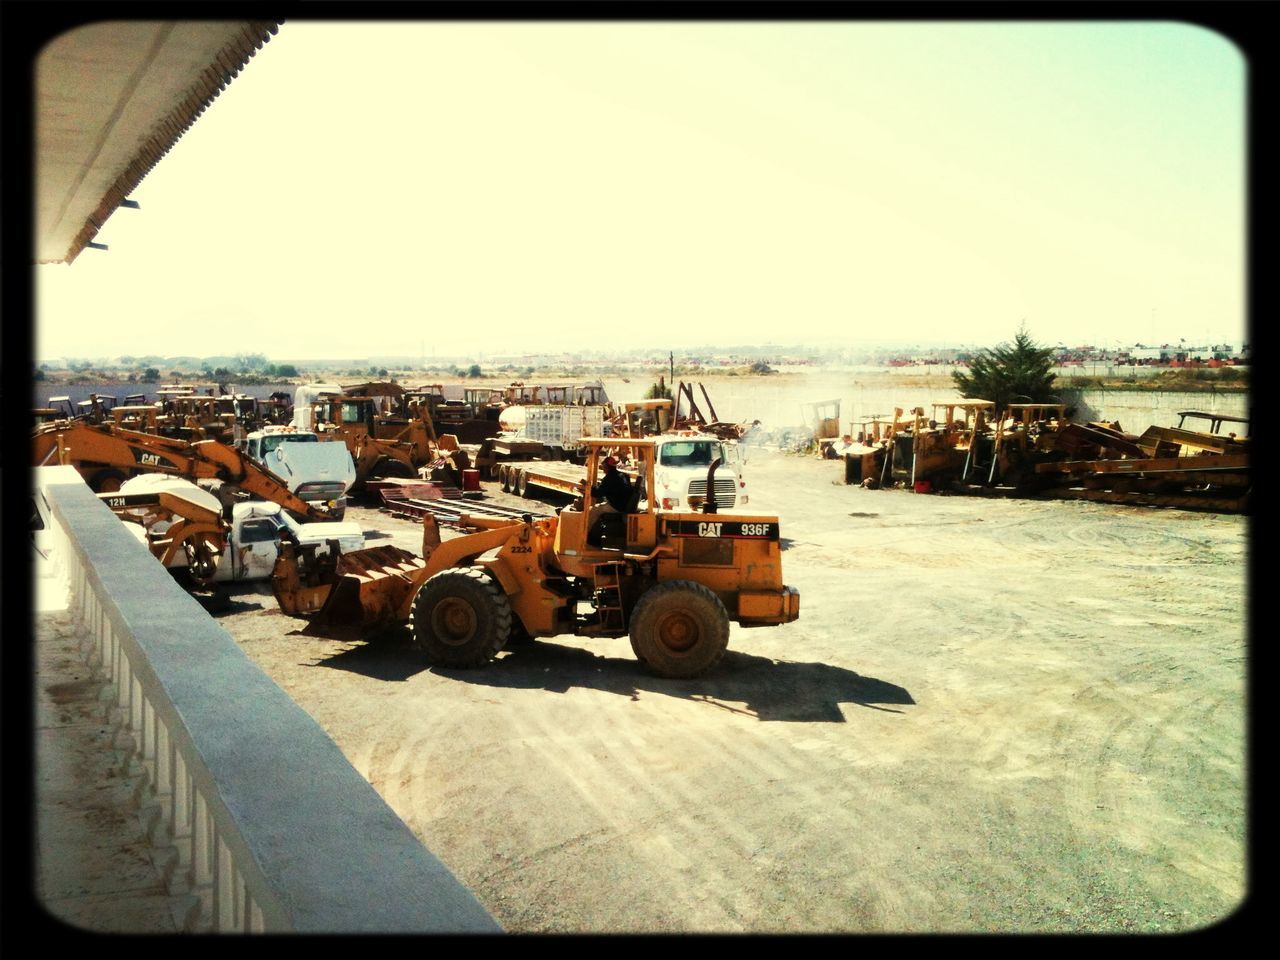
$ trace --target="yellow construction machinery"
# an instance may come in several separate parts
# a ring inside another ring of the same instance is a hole
[[[237,449],[212,439],[193,442],[125,429],[109,423],[94,426],[82,421],[57,421],[36,428],[32,436],[33,466],[70,465],[76,469],[96,493],[115,492],[128,477],[149,473],[164,473],[192,480],[221,480],[224,494],[233,494],[231,486],[246,494],[278,504],[293,514],[315,521],[335,519],[326,507],[311,504],[292,492],[284,480]]]
[[[779,521],[776,516],[718,513],[713,495],[696,511],[663,511],[655,508],[654,440],[630,438],[587,438],[588,459],[580,499],[552,518],[510,520],[463,517],[472,532],[441,542],[434,515],[424,516],[422,557],[388,546],[343,555],[330,563],[300,564],[297,551],[285,544],[272,583],[282,610],[293,615],[316,614],[317,622],[356,622],[368,631],[409,622],[415,646],[435,665],[475,668],[492,660],[510,639],[564,635],[629,638],[636,657],[662,677],[691,677],[715,667],[726,649],[730,621],[746,626],[780,625],[799,617],[799,592],[783,583]],[[636,479],[626,512],[602,512],[594,490],[606,454],[625,456]],[[707,490],[714,490],[715,462],[708,467]]]
[[[277,504],[258,501],[235,502],[228,517],[217,497],[187,479],[160,474],[148,474],[128,480],[118,492],[97,495],[145,543],[155,558],[192,587],[203,590],[212,587],[214,583],[266,579],[272,575],[281,539],[310,547],[308,554],[322,558],[328,553],[363,549],[363,531],[351,522],[298,523]]]
[[[352,490],[364,489],[367,480],[386,479],[414,479],[420,477],[419,469],[447,462],[450,474],[457,474],[454,484],[461,487],[461,470],[471,466],[465,454],[458,450],[456,443],[441,442],[436,435],[429,411],[425,406],[416,407],[412,416],[397,416],[382,410],[376,397],[344,394],[323,397],[313,402],[314,426],[317,433],[334,435],[346,444],[356,466],[356,480]]]

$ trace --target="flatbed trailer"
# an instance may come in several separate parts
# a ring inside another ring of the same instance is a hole
[[[525,497],[536,496],[539,490],[556,492],[573,496],[579,495],[586,480],[587,472],[585,466],[559,461],[526,461],[502,463],[497,466],[497,479],[503,491]],[[623,465],[619,470],[634,482],[638,480],[637,472]]]
[[[538,490],[548,490],[573,496],[581,492],[581,484],[585,483],[586,475],[585,467],[561,461],[513,461],[497,464],[497,479],[503,491],[525,497],[536,496]]]
[[[469,519],[477,517],[489,520],[520,520],[528,516],[539,520],[551,515],[543,511],[511,508],[495,504],[453,499],[449,500],[440,499],[428,500],[396,495],[389,495],[384,498],[383,509],[392,515],[405,519],[420,520],[426,514],[432,514],[440,524],[461,529],[467,529],[472,526]]]

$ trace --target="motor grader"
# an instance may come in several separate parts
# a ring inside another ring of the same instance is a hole
[[[489,663],[509,641],[552,636],[629,637],[634,655],[652,671],[664,677],[693,677],[714,667],[725,653],[731,621],[747,627],[785,624],[799,617],[799,592],[783,583],[778,517],[717,511],[713,493],[685,510],[656,510],[653,439],[587,437],[587,473],[578,500],[551,518],[508,520],[464,516],[472,532],[442,542],[433,514],[423,517],[423,556],[387,546],[345,554],[330,564],[302,564],[291,545],[283,545],[272,585],[283,612],[294,615],[315,614],[317,622],[358,623],[365,633],[408,622],[414,646],[433,664],[463,669]],[[593,517],[598,500],[593,493],[605,455],[625,455],[636,478],[628,510]],[[718,460],[709,466],[707,490],[713,491]]]

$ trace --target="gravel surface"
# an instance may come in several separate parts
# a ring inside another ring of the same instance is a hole
[[[785,580],[801,591],[801,618],[781,628],[731,629],[729,652],[713,674],[690,682],[655,678],[634,661],[628,641],[555,638],[510,649],[482,670],[431,669],[410,648],[405,628],[371,639],[326,639],[302,633],[305,622],[281,614],[266,584],[237,588],[218,618],[245,651],[327,730],[358,769],[416,833],[512,932],[1177,932],[1205,927],[1228,917],[1246,897],[1246,518],[1081,502],[1040,502],[867,490],[843,485],[839,463],[756,450],[749,465],[753,510],[781,516]],[[354,507],[369,543],[420,549],[419,526],[376,509]],[[489,501],[525,504],[485,483]]]

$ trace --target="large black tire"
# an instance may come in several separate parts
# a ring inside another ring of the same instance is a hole
[[[637,660],[642,664],[646,666],[648,665],[647,661],[636,641],[633,630],[629,639],[634,654]]]
[[[640,661],[660,677],[685,678],[697,676],[711,669],[719,663],[727,647],[729,631],[728,614],[718,597],[705,586],[691,581],[668,581],[652,588],[641,596],[632,613],[630,635],[633,650]]]
[[[206,542],[201,541],[188,550],[185,545],[188,563],[185,569],[185,579],[190,589],[207,590],[212,588],[217,570],[217,562],[211,550]]]
[[[375,479],[415,479],[417,474],[413,467],[401,461],[391,457],[383,457],[375,465],[370,475]]]
[[[427,580],[414,598],[410,619],[413,646],[425,654],[431,664],[459,668],[474,668],[488,663],[503,647],[511,631],[512,614],[508,598],[491,575],[481,567],[446,569]]]
[[[93,475],[89,485],[91,490],[96,493],[114,493],[119,491],[127,476],[120,470],[111,468],[98,471]]]
[[[506,642],[507,647],[528,645],[533,643],[534,639],[524,626],[519,617],[513,613],[511,620],[511,627]]]

